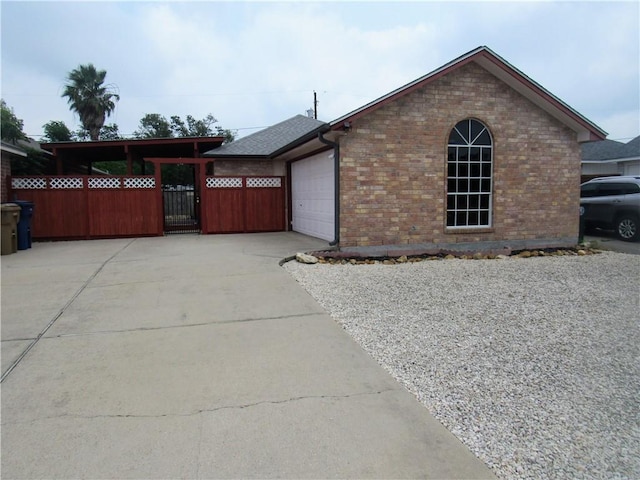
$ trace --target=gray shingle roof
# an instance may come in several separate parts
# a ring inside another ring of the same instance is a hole
[[[602,161],[616,159],[623,159],[627,158],[640,157],[640,135],[626,144],[611,140],[607,140],[584,143],[581,145],[583,161]]]
[[[237,157],[252,156],[269,157],[297,141],[313,135],[324,128],[329,127],[326,123],[301,115],[296,116],[230,143],[206,152],[203,156],[214,157]]]

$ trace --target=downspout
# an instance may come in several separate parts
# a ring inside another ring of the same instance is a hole
[[[323,137],[323,132],[318,132],[318,138],[320,142],[329,146],[333,147],[334,151],[334,211],[335,209],[334,218],[334,240],[328,244],[333,247],[339,245],[340,237],[340,152],[339,143],[331,141]]]

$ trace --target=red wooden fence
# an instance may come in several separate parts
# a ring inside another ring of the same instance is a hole
[[[103,176],[96,177],[78,175],[74,176],[11,177],[10,199],[31,201],[35,205],[31,228],[33,239],[64,239],[124,237],[162,235],[164,225],[161,187],[154,176],[135,176],[131,177]],[[202,233],[236,233],[282,231],[286,229],[284,177],[203,177],[201,181],[201,192],[200,212]]]
[[[202,233],[239,233],[281,231],[285,230],[285,194],[283,177],[207,177],[202,190]]]
[[[162,221],[156,200],[155,180],[153,176],[117,177],[93,177],[79,175],[75,176],[27,177],[12,177],[10,198],[34,202],[34,211],[31,227],[32,238],[39,239],[103,238],[129,236],[162,235]]]

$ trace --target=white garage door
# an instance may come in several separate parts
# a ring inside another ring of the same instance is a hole
[[[334,224],[335,212],[334,197],[335,193],[334,184],[334,167],[333,152],[324,152],[302,160],[294,162],[291,166],[292,186],[292,230],[329,241],[334,240],[335,233]]]

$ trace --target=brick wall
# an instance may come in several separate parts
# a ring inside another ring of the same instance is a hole
[[[0,202],[7,202],[8,200],[7,181],[7,177],[11,175],[11,170],[10,161],[9,157],[3,154],[0,163],[0,168],[1,172],[0,179],[1,177],[0,190]]]
[[[576,134],[480,67],[471,63],[355,121],[350,132],[341,139],[341,246],[346,247],[406,244],[447,244],[473,242],[529,243],[534,244],[552,243],[567,244],[577,241],[579,213],[580,149],[576,139]],[[450,131],[458,121],[474,117],[490,128],[494,149],[493,221],[490,229],[461,231],[447,230],[445,226],[446,206],[446,150]]]
[[[214,163],[214,176],[223,176],[227,175],[232,176],[258,176],[263,175],[267,176],[276,175],[284,175],[281,173],[276,173],[276,169],[273,161],[269,160],[237,159],[216,159]]]

